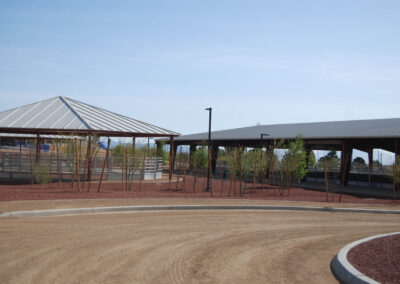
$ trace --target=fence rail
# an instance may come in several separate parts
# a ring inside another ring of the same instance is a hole
[[[36,174],[39,172],[43,175],[48,175],[53,180],[59,178],[64,181],[73,179],[84,178],[86,171],[90,168],[91,179],[97,180],[102,172],[105,156],[97,156],[89,162],[83,156],[79,159],[71,155],[67,155],[61,154],[57,157],[56,153],[41,153],[40,158],[36,158],[35,153],[17,152],[0,152],[0,180],[5,180],[9,181],[30,179],[31,172]],[[162,170],[162,158],[158,157],[153,157],[135,156],[129,160],[129,166],[134,169],[131,173],[134,179],[154,179],[161,178]],[[120,158],[113,157],[108,157],[105,166],[104,175],[104,179],[121,179],[124,171],[124,166]]]

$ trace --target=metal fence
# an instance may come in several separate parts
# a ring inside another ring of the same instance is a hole
[[[100,178],[104,163],[105,156],[98,156],[92,159],[89,164],[83,156],[80,160],[75,157],[61,154],[57,157],[56,153],[41,153],[40,158],[37,158],[34,152],[30,153],[22,152],[0,152],[0,180],[5,181],[22,181],[31,179],[31,174],[35,176],[35,181],[37,181],[39,175],[46,175],[53,180],[57,180],[68,181],[72,179],[84,179],[89,167],[90,171],[91,180],[96,180]],[[157,179],[162,177],[162,158],[158,157],[146,157],[140,156],[134,158],[130,163],[131,170],[130,174],[132,179]],[[120,159],[113,157],[108,157],[105,164],[103,179],[117,180],[122,178],[124,170],[124,165]]]

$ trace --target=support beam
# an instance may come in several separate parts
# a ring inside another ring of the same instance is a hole
[[[193,170],[194,166],[194,156],[197,146],[197,145],[190,144],[192,145],[190,145],[189,160],[189,170]]]
[[[373,148],[372,148],[367,151],[368,155],[368,162],[369,172],[368,179],[368,183],[371,184],[371,177],[373,169]]]
[[[370,171],[372,171],[373,167],[373,149],[371,149],[367,151],[368,155],[368,164],[369,162],[368,166]]]
[[[346,186],[348,184],[350,173],[352,157],[352,151],[353,149],[349,142],[343,139],[342,143],[341,162],[341,184]]]

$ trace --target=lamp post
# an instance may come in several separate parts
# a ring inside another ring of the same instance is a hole
[[[211,135],[211,129],[212,111],[212,107],[211,107],[204,109],[209,111],[209,123],[208,140],[208,162],[207,179],[207,186],[204,190],[204,192],[209,192],[211,191],[210,182],[210,161]]]

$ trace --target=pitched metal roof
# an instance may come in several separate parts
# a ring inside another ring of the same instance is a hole
[[[298,135],[302,135],[302,139],[329,139],[352,138],[400,138],[400,118],[394,118],[390,119],[357,120],[347,121],[320,122],[310,123],[279,124],[273,125],[262,125],[217,131],[212,131],[211,140],[259,140],[262,133],[270,135],[268,136],[263,136],[263,140],[274,139],[293,139]],[[208,132],[188,135],[183,135],[175,139],[175,141],[203,141],[208,139]]]
[[[59,96],[9,110],[0,112],[0,132],[29,133],[36,133],[38,132],[46,134],[71,133],[91,133],[100,135],[119,136],[137,135],[138,136],[178,136],[178,133],[134,119],[65,97]]]
[[[4,138],[21,139],[36,139],[38,135],[34,134],[14,133],[0,133],[0,138]],[[83,137],[82,136],[64,135],[40,135],[40,138],[47,139],[56,139],[54,140],[60,139],[64,140],[73,139],[83,139]]]

